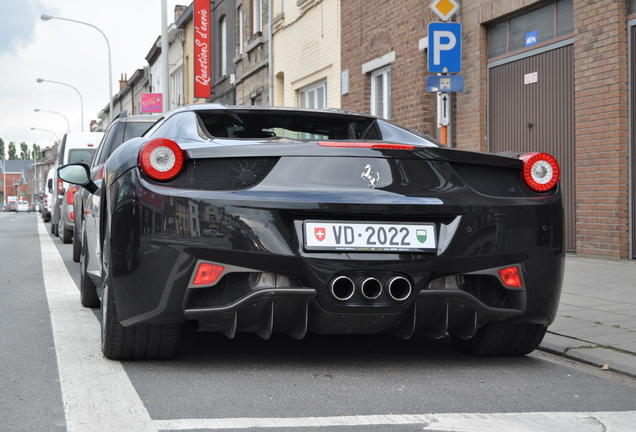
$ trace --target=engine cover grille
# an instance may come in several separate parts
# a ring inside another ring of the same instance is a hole
[[[520,171],[513,169],[457,163],[452,163],[451,166],[463,181],[474,191],[484,195],[503,198],[534,197],[549,195],[555,193],[554,190],[544,193],[535,192],[526,185],[520,175]]]
[[[147,179],[151,183],[164,187],[170,187],[184,189],[221,191],[238,190],[248,189],[260,183],[271,171],[278,161],[279,157],[265,157],[261,158],[225,158],[191,159],[185,161],[184,169],[179,177],[169,182],[157,182]]]

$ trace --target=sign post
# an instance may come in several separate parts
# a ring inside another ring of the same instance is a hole
[[[428,71],[439,75],[428,76],[426,80],[427,91],[437,93],[438,113],[438,125],[440,129],[440,140],[444,145],[448,145],[448,128],[452,111],[450,92],[464,91],[464,80],[462,75],[446,75],[450,73],[460,73],[462,68],[462,29],[461,24],[448,22],[459,9],[459,4],[454,0],[434,0],[430,5],[431,10],[444,22],[430,22],[428,26]]]

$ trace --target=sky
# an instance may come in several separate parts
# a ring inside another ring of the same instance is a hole
[[[5,143],[5,158],[10,141],[14,141],[19,149],[20,142],[26,142],[30,148],[34,142],[43,148],[53,146],[56,136],[61,139],[68,130],[67,119],[71,132],[82,132],[81,109],[83,100],[83,132],[90,132],[90,121],[98,119],[97,114],[109,104],[108,52],[106,40],[98,30],[87,25],[55,19],[44,22],[40,18],[42,14],[84,22],[93,25],[104,33],[110,45],[112,69],[112,95],[118,94],[121,75],[132,76],[135,71],[147,65],[145,58],[161,32],[161,0],[0,0],[0,137]],[[174,9],[176,5],[189,5],[193,0],[167,0],[167,25],[174,23]],[[69,85],[46,82],[37,83],[37,78]]]

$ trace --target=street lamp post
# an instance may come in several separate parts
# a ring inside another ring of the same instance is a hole
[[[6,175],[6,161],[3,155],[0,155],[1,160],[2,158],[3,164],[3,200],[5,204],[8,204],[7,198],[7,194]]]
[[[62,114],[58,112],[45,110],[37,109],[33,110],[36,112],[44,112],[53,113],[61,116],[66,120],[67,124],[67,132],[71,133],[70,132],[70,124],[68,118]]]
[[[105,39],[107,44],[108,52],[109,83],[109,103],[110,115],[109,122],[113,117],[113,104],[112,81],[112,73],[111,52],[109,40],[106,36],[100,29],[93,25],[88,23],[76,20],[58,17],[51,16],[44,13],[41,17],[42,21],[47,21],[52,19],[56,19],[68,21],[89,26],[95,29],[100,32]]]
[[[49,82],[69,87],[75,90],[78,94],[80,99],[81,109],[81,130],[83,133],[84,129],[84,124],[83,103],[83,99],[81,94],[78,89],[68,84],[63,83],[55,81],[42,79],[41,78],[37,78],[37,82],[40,83],[45,82]]]

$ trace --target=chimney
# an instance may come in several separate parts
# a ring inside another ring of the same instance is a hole
[[[120,82],[119,80],[120,87],[119,89],[120,91],[126,86],[127,82],[127,75],[122,73],[120,77]]]
[[[188,6],[180,5],[176,5],[174,11],[174,22],[175,24],[186,10]]]

